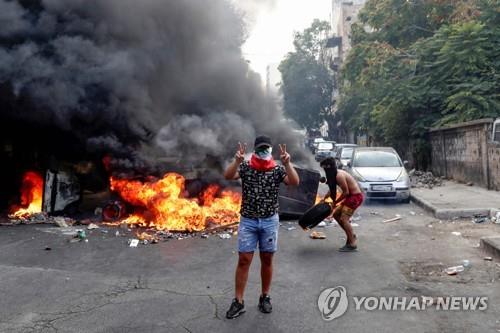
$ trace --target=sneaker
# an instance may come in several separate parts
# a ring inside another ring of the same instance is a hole
[[[236,318],[242,314],[245,313],[244,306],[244,301],[241,302],[243,303],[239,303],[237,299],[234,299],[231,305],[229,310],[227,311],[226,316],[227,319],[232,319]]]
[[[272,311],[271,299],[269,295],[261,295],[259,299],[259,303],[258,307],[261,312],[264,313],[271,313]]]

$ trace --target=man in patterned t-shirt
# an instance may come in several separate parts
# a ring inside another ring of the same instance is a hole
[[[258,136],[255,141],[255,149],[250,161],[244,161],[246,146],[240,143],[234,160],[228,167],[224,174],[225,178],[229,180],[242,179],[242,199],[241,216],[238,235],[238,243],[239,257],[235,280],[235,297],[226,315],[229,319],[235,318],[245,312],[244,307],[243,295],[248,277],[248,272],[258,243],[261,266],[262,292],[259,301],[259,310],[264,313],[270,313],[272,309],[269,293],[272,277],[272,263],[273,255],[277,248],[279,222],[278,211],[278,196],[280,183],[284,182],[288,185],[299,185],[299,176],[290,162],[290,156],[286,151],[286,145],[280,145],[280,154],[282,165],[277,165],[272,156],[272,143],[270,138],[266,136]]]

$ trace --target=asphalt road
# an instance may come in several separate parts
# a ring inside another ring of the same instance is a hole
[[[366,204],[360,211],[361,217],[355,230],[359,238],[359,251],[355,253],[341,253],[336,250],[344,243],[342,230],[334,225],[320,229],[327,234],[327,240],[313,240],[301,229],[287,230],[296,223],[284,222],[279,235],[279,251],[276,256],[275,277],[272,289],[274,312],[268,316],[257,311],[260,284],[258,260],[253,263],[245,299],[248,312],[234,320],[226,320],[224,316],[233,296],[233,274],[237,258],[235,237],[227,240],[214,236],[207,239],[193,238],[131,248],[127,247],[127,238],[115,237],[113,228],[107,235],[98,230],[91,231],[88,243],[68,243],[68,237],[52,226],[28,226],[0,227],[0,332],[305,332],[500,332],[500,267],[497,261],[484,261],[484,256],[476,246],[479,237],[488,234],[495,225],[475,225],[468,221],[438,221],[411,204]],[[424,311],[357,311],[351,302],[345,315],[328,322],[323,320],[317,306],[318,295],[324,288],[344,285],[349,296],[488,296],[487,311],[438,311],[432,307]],[[444,267],[460,264],[463,259],[471,260],[471,267],[456,277],[443,274]],[[382,219],[402,215],[401,221],[383,224]],[[452,231],[462,232],[460,236],[453,235]]]

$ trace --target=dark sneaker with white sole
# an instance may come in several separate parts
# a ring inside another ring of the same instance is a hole
[[[244,305],[244,301],[243,300],[240,304],[237,299],[233,299],[233,301],[231,305],[229,310],[227,311],[226,316],[227,319],[232,319],[236,318],[242,314],[245,313]]]
[[[271,299],[269,295],[261,295],[259,299],[259,303],[258,307],[261,312],[264,313],[271,313],[272,311]]]

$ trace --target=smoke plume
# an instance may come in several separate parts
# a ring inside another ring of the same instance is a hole
[[[251,71],[240,50],[247,34],[241,9],[228,0],[105,0],[20,0],[14,1],[0,0],[0,83],[2,94],[11,94],[15,100],[29,101],[30,108],[2,108],[2,119],[18,119],[32,123],[55,126],[74,135],[91,151],[112,154],[122,161],[126,158],[141,159],[148,162],[160,157],[177,157],[181,162],[195,167],[205,165],[208,159],[217,159],[220,165],[234,154],[238,141],[252,143],[256,134],[268,134],[278,143],[286,143],[297,160],[306,156],[299,147],[299,141],[270,97],[264,94],[259,76]],[[243,1],[251,7],[265,2],[272,5],[272,1]],[[129,168],[138,163],[130,162]]]

